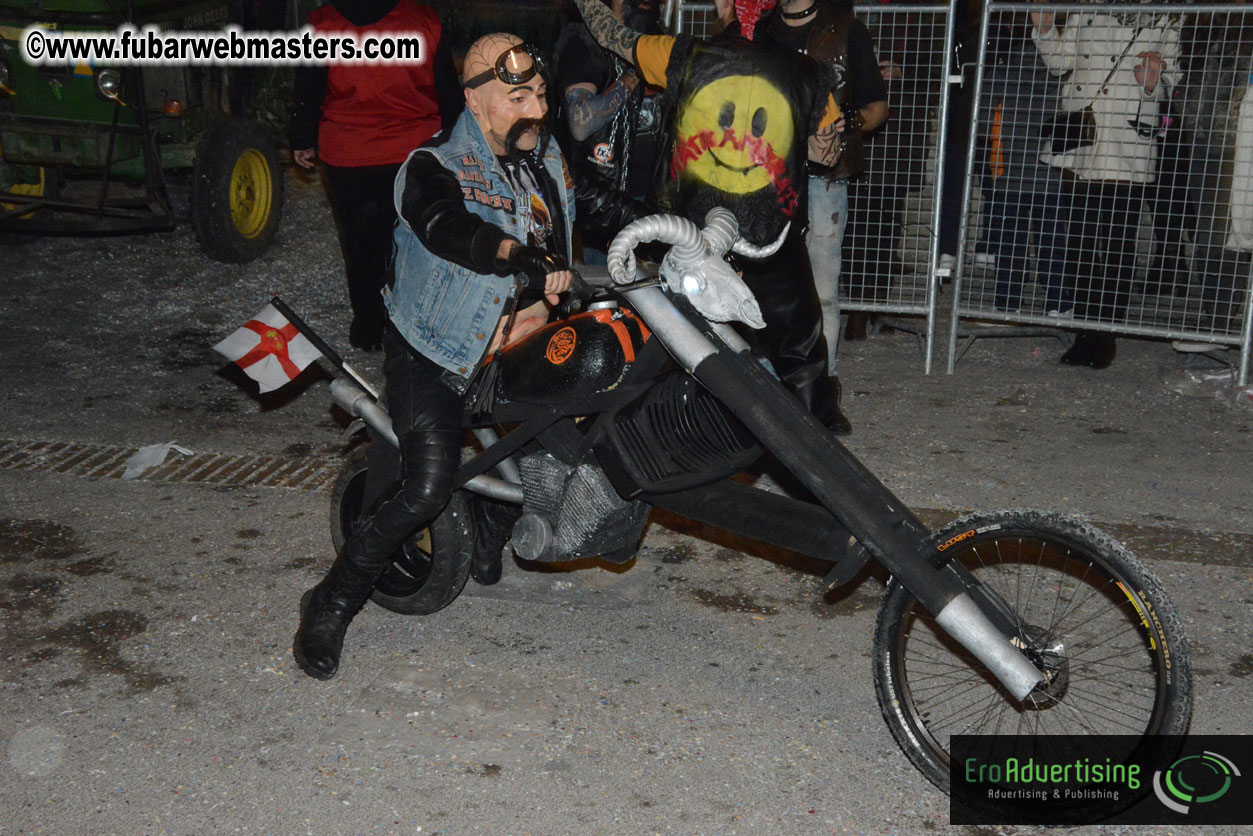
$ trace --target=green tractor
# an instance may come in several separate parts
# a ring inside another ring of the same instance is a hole
[[[0,0],[0,235],[9,243],[32,234],[99,234],[168,230],[177,223],[167,175],[176,172],[190,173],[190,218],[200,245],[211,259],[240,264],[257,258],[272,242],[281,217],[284,193],[281,165],[271,136],[283,112],[290,73],[267,69],[188,66],[109,67],[88,65],[32,66],[23,59],[19,40],[25,28],[34,25],[64,31],[112,31],[125,24],[181,31],[220,30],[232,23],[243,23],[244,7],[227,0]],[[281,20],[254,22],[297,28],[304,14],[284,7]],[[186,175],[175,175],[186,193]]]
[[[282,171],[272,138],[284,136],[293,74],[290,68],[203,66],[30,65],[23,59],[20,40],[29,25],[53,30],[114,32],[122,25],[176,32],[219,31],[232,24],[254,31],[296,31],[306,24],[308,12],[326,0],[0,0],[0,244],[20,243],[33,235],[126,233],[172,229],[187,213],[181,196],[190,191],[190,220],[203,251],[214,260],[240,264],[256,258],[271,244],[279,223],[284,199]],[[421,0],[438,10],[454,54],[460,55],[474,38],[491,31],[512,31],[535,43],[553,44],[564,18],[562,0]]]

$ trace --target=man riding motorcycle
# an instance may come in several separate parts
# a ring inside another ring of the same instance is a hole
[[[570,287],[570,231],[577,207],[583,221],[615,230],[634,219],[635,206],[623,196],[574,185],[557,146],[548,142],[545,68],[536,50],[514,35],[499,33],[481,37],[466,53],[463,82],[467,108],[449,133],[412,152],[396,179],[395,197],[400,218],[395,230],[396,255],[393,284],[384,294],[390,320],[384,338],[387,397],[400,447],[399,479],[383,491],[354,530],[324,579],[303,596],[293,653],[303,671],[316,679],[330,679],[337,671],[347,626],[369,597],[390,556],[413,534],[434,520],[448,502],[459,458],[462,417],[470,383],[491,352],[543,325],[556,296]],[[495,583],[501,574],[501,553],[510,520],[508,511],[483,500],[472,507],[476,523],[473,576],[479,583]],[[544,275],[543,297],[517,289],[513,274]]]

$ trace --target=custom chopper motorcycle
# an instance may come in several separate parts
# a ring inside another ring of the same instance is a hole
[[[440,518],[398,550],[372,597],[377,604],[403,614],[429,614],[454,601],[469,577],[473,537],[466,503],[471,491],[521,507],[510,544],[521,559],[553,563],[595,556],[619,563],[630,559],[654,506],[828,563],[823,590],[836,589],[874,559],[891,574],[873,640],[873,678],[883,715],[906,756],[937,786],[948,791],[951,736],[961,734],[1068,735],[1117,734],[1144,740],[1185,733],[1191,713],[1191,683],[1184,631],[1158,580],[1122,544],[1082,521],[1042,511],[1017,509],[975,513],[934,532],[928,529],[764,368],[729,322],[763,326],[757,302],[724,257],[732,250],[746,257],[767,257],[782,243],[759,249],[739,239],[732,213],[715,208],[703,230],[681,217],[655,216],[635,221],[619,234],[609,250],[608,276],[585,276],[577,293],[583,307],[493,356],[490,391],[477,393],[465,419],[483,448],[460,466],[453,498]],[[332,534],[338,549],[366,504],[367,444],[343,468],[333,494]],[[375,445],[396,441],[384,407],[343,376],[330,387],[337,403],[369,428]],[[767,450],[810,494],[806,500],[760,489],[731,478],[754,463]],[[672,245],[657,269],[644,270],[632,251],[646,241]]]

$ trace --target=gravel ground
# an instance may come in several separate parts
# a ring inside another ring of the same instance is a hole
[[[499,587],[473,587],[435,616],[408,619],[369,606],[353,625],[343,672],[328,684],[304,678],[289,656],[297,599],[330,561],[326,493],[87,478],[0,468],[0,723],[2,834],[635,834],[990,834],[992,829],[948,827],[947,805],[896,748],[874,704],[868,654],[883,578],[872,572],[837,598],[822,599],[813,572],[785,556],[666,519],[651,525],[640,556],[623,570],[588,562],[560,572],[511,565]],[[1198,688],[1193,731],[1246,733],[1253,642],[1251,413],[1208,398],[1181,397],[1162,383],[1182,362],[1167,344],[1123,339],[1115,367],[1101,373],[1058,366],[1061,344],[1052,337],[980,340],[950,375],[924,375],[916,338],[891,331],[840,348],[846,410],[857,428],[848,445],[894,490],[929,520],[974,508],[1027,505],[1075,513],[1126,534],[1165,583],[1189,631]],[[277,246],[256,263],[238,268],[200,257],[188,230],[131,238],[42,240],[3,254],[0,368],[9,394],[0,408],[6,438],[132,446],[172,440],[199,452],[338,455],[345,444],[321,374],[260,400],[209,348],[278,292],[335,345],[347,346],[347,300],[328,208],[317,183],[289,170],[289,203]],[[1180,829],[1108,827],[1079,833],[1170,833]],[[374,376],[377,357],[353,358]]]

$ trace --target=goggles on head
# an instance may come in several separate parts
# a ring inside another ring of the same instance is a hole
[[[495,79],[511,86],[524,84],[532,79],[537,73],[542,76],[546,75],[546,69],[537,49],[529,43],[523,43],[510,47],[498,56],[493,67],[465,80],[463,86],[469,89],[477,88]]]

